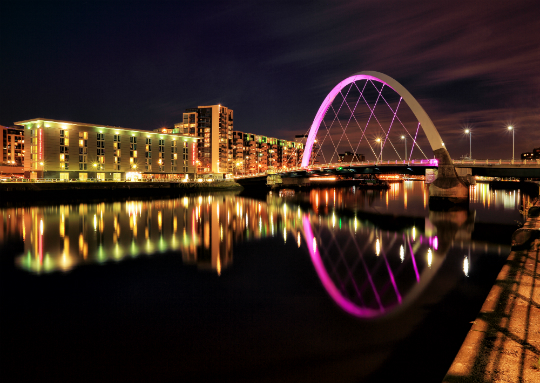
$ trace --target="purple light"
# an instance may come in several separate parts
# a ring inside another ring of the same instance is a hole
[[[434,250],[438,250],[438,238],[436,235],[433,239],[433,246]]]
[[[421,280],[420,279],[416,263],[415,259],[414,254],[411,243],[409,242],[408,241],[409,249],[411,256],[416,277],[417,281]]]
[[[409,160],[412,156],[412,153],[414,149],[414,145],[416,144],[416,141],[418,133],[420,127],[420,123],[418,123],[418,124],[414,139],[413,140],[413,144],[411,146],[411,151],[409,156]]]
[[[402,298],[397,287],[395,279],[392,271],[386,257],[386,254],[384,254],[384,260],[387,267],[391,281],[392,284],[398,300],[398,303],[401,304],[402,302]]]
[[[374,317],[380,315],[383,311],[359,307],[342,295],[329,276],[323,264],[318,249],[319,245],[315,249],[312,245],[314,237],[309,219],[306,214],[303,218],[303,227],[307,245],[315,269],[325,289],[332,298],[343,310],[352,315],[359,317]]]
[[[396,108],[396,110],[393,114],[393,117],[391,122],[387,133],[386,134],[383,146],[385,145],[388,138],[388,134],[389,136],[390,131],[395,119],[396,119],[397,112],[401,103],[401,102],[403,99],[401,96],[398,104]]]
[[[364,80],[373,80],[381,83],[389,87],[394,90],[394,89],[384,81],[373,76],[363,74],[361,75],[354,75],[347,78],[336,85],[327,96],[321,105],[317,113],[310,129],[310,132],[307,139],[301,166],[305,168],[308,166],[314,141],[320,125],[324,118],[325,114],[337,95],[339,94],[344,87],[354,82]],[[309,156],[305,155],[309,153]]]

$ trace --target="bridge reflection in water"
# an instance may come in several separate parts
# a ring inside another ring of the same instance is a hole
[[[510,247],[471,241],[471,233],[474,227],[474,213],[466,210],[450,212],[430,212],[428,217],[402,217],[398,219],[340,208],[340,202],[349,195],[347,191],[323,190],[309,193],[310,205],[292,203],[278,196],[268,196],[266,202],[224,194],[147,202],[137,201],[6,209],[4,216],[16,217],[18,224],[11,226],[23,237],[25,250],[16,260],[17,266],[35,273],[46,273],[69,270],[86,264],[116,262],[136,257],[153,255],[166,252],[178,252],[184,263],[221,273],[233,263],[233,244],[279,235],[285,241],[293,241],[310,255],[316,272],[329,295],[345,311],[355,316],[368,318],[387,315],[406,307],[420,295],[437,273],[451,247],[461,246],[463,259],[463,271],[467,276],[474,263],[471,248],[483,248],[484,252],[506,254]]]

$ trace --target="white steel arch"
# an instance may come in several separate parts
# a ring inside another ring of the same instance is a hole
[[[308,167],[314,141],[321,123],[328,109],[336,97],[344,87],[356,81],[367,80],[376,81],[391,88],[402,97],[413,113],[418,120],[428,140],[433,151],[444,148],[444,145],[441,137],[430,118],[415,98],[401,84],[391,77],[379,72],[371,71],[362,71],[347,78],[335,86],[327,96],[321,105],[316,115],[309,132],[302,160],[301,167]]]

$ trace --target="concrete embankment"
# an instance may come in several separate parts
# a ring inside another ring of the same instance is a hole
[[[64,202],[93,201],[98,200],[103,201],[130,198],[156,198],[171,197],[198,192],[231,191],[241,190],[242,186],[231,180],[215,182],[56,182],[0,183],[0,205],[7,206],[14,204],[29,204],[39,202]]]
[[[509,382],[540,383],[540,204],[538,200],[528,211],[528,217],[523,227],[514,233],[512,241],[512,250],[496,281],[472,326],[460,350],[443,381],[444,383],[465,382]]]

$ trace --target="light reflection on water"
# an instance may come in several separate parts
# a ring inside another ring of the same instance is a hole
[[[124,376],[128,382],[151,374],[156,380],[223,381],[313,381],[322,376],[322,381],[415,381],[420,368],[425,381],[440,380],[450,365],[509,252],[508,240],[495,237],[490,231],[520,217],[518,208],[529,200],[519,193],[492,192],[477,185],[468,210],[431,211],[424,205],[425,189],[420,181],[394,185],[388,192],[347,189],[324,189],[301,193],[286,191],[254,199],[228,194],[204,195],[165,200],[0,209],[0,245],[3,289],[2,308],[5,312],[5,342],[14,358],[6,363],[33,382],[46,375],[57,381],[72,381],[83,369],[91,381],[115,380]],[[19,355],[39,355],[30,365]],[[490,211],[497,216],[490,222]]]
[[[471,235],[476,217],[476,211],[430,212],[427,208],[427,191],[422,182],[393,183],[388,191],[375,190],[361,191],[354,188],[336,189],[313,189],[308,194],[288,192],[270,194],[264,202],[228,194],[185,197],[171,200],[141,201],[3,209],[4,225],[21,235],[24,242],[24,253],[15,258],[18,267],[37,274],[68,270],[87,264],[121,261],[125,259],[168,252],[177,252],[184,262],[220,274],[233,264],[233,244],[279,235],[286,244],[288,237],[294,238],[300,249],[304,243],[310,255],[318,275],[329,294],[344,310],[352,314],[367,317],[384,314],[407,301],[407,297],[417,295],[414,291],[423,279],[430,280],[436,273],[450,248],[458,246],[466,250],[463,272],[467,277],[475,262],[470,251],[507,253],[510,247],[472,241]],[[519,192],[490,192],[488,186],[480,184],[471,189],[471,206],[481,205],[481,209],[511,209],[513,215],[522,197]],[[408,213],[388,227],[384,214]],[[406,218],[407,214],[420,216]]]

